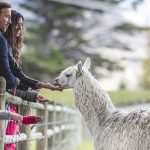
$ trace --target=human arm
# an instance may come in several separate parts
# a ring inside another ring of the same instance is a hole
[[[0,111],[0,120],[8,120],[10,116],[10,112],[9,111],[1,110]]]
[[[20,79],[20,84],[18,88],[24,90],[26,89],[27,91],[28,87],[31,87],[33,89],[39,89],[44,88],[52,90],[57,90],[62,91],[62,89],[56,86],[54,86],[49,83],[41,82],[32,78],[29,77],[25,75],[20,66],[16,61],[13,56],[12,51],[11,47],[9,50],[9,61],[11,65],[10,65],[14,75],[18,78]],[[22,88],[24,85],[24,89]]]
[[[3,110],[0,110],[0,120],[9,120],[10,118],[14,121],[18,123],[20,123],[22,120],[22,116],[16,113],[11,112]]]
[[[39,94],[35,91],[31,90],[24,91],[17,89],[16,88],[15,95],[16,96],[22,98],[24,100],[31,102],[36,102],[37,94]],[[8,93],[12,94],[13,96],[14,94],[14,90],[10,89],[8,89]]]
[[[13,49],[9,48],[9,61],[11,68],[12,71],[15,76],[20,79],[20,86],[22,86],[18,88],[20,89],[27,90],[30,86],[32,89],[36,89],[36,88],[35,86],[38,81],[39,80],[36,80],[27,76],[28,75],[25,75],[21,67],[17,62],[13,56],[12,50]]]
[[[16,113],[10,112],[10,119],[11,119],[15,122],[19,124],[22,122],[22,116]]]
[[[37,89],[46,88],[44,89],[49,89],[53,91],[54,90],[62,91],[63,89],[57,86],[55,86],[49,83],[39,82],[37,82],[36,85]]]
[[[48,100],[44,98],[44,96],[37,92],[33,90],[30,90],[24,91],[16,89],[16,93],[15,91],[16,94],[15,95],[23,99],[24,100],[31,102],[37,102],[37,100],[40,102],[47,102]],[[9,88],[8,93],[9,93],[13,95],[14,95],[14,90],[10,89]]]

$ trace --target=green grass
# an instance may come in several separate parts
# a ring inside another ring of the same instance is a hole
[[[39,92],[42,94],[51,101],[56,101],[54,102],[64,104],[70,106],[74,106],[73,103],[73,95],[72,90],[64,90],[63,92],[57,91],[52,91],[43,89]]]
[[[135,104],[137,103],[150,102],[150,91],[148,90],[133,91],[129,91],[121,90],[122,91],[113,92],[109,92],[109,94],[114,104],[117,105],[123,106],[126,105],[124,106]]]
[[[78,147],[74,149],[69,149],[72,150],[93,150],[93,145],[91,140],[84,140]],[[35,143],[37,142],[34,141],[32,141],[30,142],[31,146],[31,150],[35,150],[36,148]]]
[[[91,141],[90,140],[86,140],[82,142],[81,145],[74,149],[75,150],[93,150],[93,146]]]
[[[109,92],[110,97],[115,105],[117,105],[124,106],[133,104],[141,102],[150,102],[150,92],[149,90],[133,91],[129,91],[122,90],[114,92]],[[42,89],[41,92],[44,96],[52,101],[57,101],[55,102],[65,104],[70,106],[74,106],[72,90],[65,90],[62,92],[57,91],[53,91]]]
[[[31,150],[36,150],[36,141],[34,140],[32,141],[30,141]]]

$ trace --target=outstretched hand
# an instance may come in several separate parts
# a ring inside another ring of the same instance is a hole
[[[18,124],[21,124],[22,120],[22,116],[16,113],[10,112],[10,118],[15,122]]]
[[[48,88],[49,89],[53,91],[56,90],[60,91],[64,91],[63,90],[61,87],[53,85],[49,83],[47,84]]]
[[[49,89],[53,91],[54,90],[63,91],[63,89],[58,86],[53,85],[49,83],[39,82],[36,83],[36,88],[39,89],[44,88]]]
[[[48,102],[49,100],[45,98],[44,97],[44,96],[38,93],[36,97],[36,99],[40,102]]]

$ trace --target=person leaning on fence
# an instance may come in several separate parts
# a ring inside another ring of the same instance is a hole
[[[0,2],[0,65],[1,63],[0,70],[0,76],[3,76],[6,80],[6,90],[10,93],[20,97],[29,101],[36,102],[36,98],[40,101],[44,101],[44,100],[43,96],[39,94],[32,91],[26,92],[28,91],[24,92],[21,90],[28,90],[29,87],[36,90],[36,89],[45,88],[53,90],[61,90],[58,86],[54,86],[49,83],[40,82],[25,75],[22,70],[18,63],[16,61],[13,56],[11,47],[14,48],[12,44],[17,45],[16,48],[21,48],[22,43],[14,43],[16,42],[11,43],[11,39],[13,41],[19,41],[22,36],[23,30],[22,25],[23,27],[23,16],[18,13],[14,11],[13,10],[12,17],[12,21],[14,20],[11,25],[11,9],[10,11],[11,6],[9,4]],[[18,16],[20,17],[20,19],[14,19],[13,20],[13,16]],[[6,34],[5,33],[6,38],[2,35],[6,32],[7,28],[9,28]],[[8,41],[10,45],[8,45],[7,41],[8,39]],[[19,21],[20,21],[20,20],[21,19],[21,24]],[[17,33],[20,32],[20,34]],[[17,32],[16,34],[14,33]]]
[[[23,44],[23,43],[22,39],[24,30],[23,26],[24,20],[23,16],[19,13],[13,10],[12,12],[11,23],[8,28],[6,32],[4,34],[9,44],[9,51],[8,49],[9,54],[8,55],[10,67],[11,71],[15,77],[16,77],[20,80],[20,84],[18,85],[17,89],[24,90],[28,90],[29,87],[33,89],[48,88],[46,89],[57,90],[61,90],[59,87],[51,85],[50,83],[46,83],[38,81],[27,76],[26,76],[17,62],[20,57],[20,50]],[[8,85],[7,86],[9,87],[6,89],[13,89]],[[39,96],[39,100],[43,101],[40,99],[41,97]],[[10,90],[9,93],[10,91],[12,95],[12,93]],[[7,84],[7,80],[6,83]]]
[[[11,22],[11,12],[10,8],[11,6],[9,4],[0,2],[0,75],[4,77],[5,77],[7,85],[7,91],[9,87],[10,88],[15,89],[19,84],[19,80],[14,76],[12,72],[9,64],[8,53],[8,45],[6,40],[2,34],[3,31],[4,33],[7,29],[7,28]],[[18,115],[19,119],[19,121],[17,117],[16,119],[17,115],[18,114],[9,111],[4,111],[0,114],[5,116],[0,116],[6,118],[10,115],[12,122],[14,119],[16,123],[17,120],[17,124],[19,122],[26,124],[26,120],[32,119],[30,118],[26,118],[29,116],[21,117],[21,119],[19,115]],[[13,150],[15,149],[15,146],[11,147],[5,148],[5,150],[9,149],[10,150],[12,149]],[[36,122],[38,119],[37,117],[36,120],[37,118]],[[36,118],[32,118],[34,119]]]
[[[4,77],[6,80],[6,90],[14,93],[15,90],[16,95],[19,90],[17,90],[15,89],[20,87],[17,85],[25,85],[26,87],[30,87],[34,89],[47,88],[47,89],[56,90],[61,90],[57,87],[53,86],[49,83],[44,83],[30,78],[26,76],[23,72],[21,68],[17,63],[10,53],[10,48],[7,42],[7,41],[3,35],[2,32],[5,33],[8,27],[11,23],[11,7],[9,4],[0,2],[0,65],[1,63],[0,70],[0,75]],[[14,147],[10,147],[5,149],[10,149],[14,150],[15,149],[15,145]],[[39,100],[42,101],[44,100],[41,94]],[[32,118],[32,120],[35,119],[36,122],[38,119]],[[23,122],[26,124],[28,124],[27,122]],[[27,94],[29,94],[28,91]],[[8,90],[11,89],[10,91]],[[24,91],[19,91],[22,92]],[[17,110],[12,110],[15,111]],[[38,95],[37,93],[36,95]],[[20,96],[21,98],[21,95]],[[26,119],[27,121],[27,118]]]

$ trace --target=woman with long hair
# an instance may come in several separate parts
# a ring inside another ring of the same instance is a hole
[[[18,12],[14,10],[12,10],[11,13],[11,23],[8,28],[5,34],[4,35],[8,42],[9,46],[9,62],[11,70],[14,76],[20,80],[20,82],[19,86],[15,89],[7,89],[7,92],[16,96],[20,97],[25,100],[33,102],[36,102],[37,100],[41,102],[45,102],[45,98],[40,94],[36,91],[36,90],[41,88],[45,88],[53,90],[61,90],[59,87],[51,85],[50,83],[45,83],[31,78],[25,75],[21,68],[19,64],[21,54],[21,50],[23,45],[24,23],[24,17]],[[22,121],[23,124],[30,124],[37,123],[37,122],[42,119],[38,116],[23,116]],[[11,121],[12,122],[8,122],[6,133],[8,135],[12,135],[17,134],[18,128],[18,126]],[[14,150],[15,148],[15,144],[5,144],[5,150]],[[15,112],[17,111],[16,106],[12,105],[11,105],[8,107],[11,112]],[[34,90],[29,90],[29,88],[34,89]]]
[[[13,54],[14,57],[17,62],[19,63],[21,55],[21,50],[23,46],[23,42],[24,26],[24,17],[19,13],[14,10],[12,10],[11,13],[11,22],[12,22],[9,26],[6,32],[5,33],[5,37],[6,37],[9,44],[12,50]]]
[[[6,38],[10,46],[9,53],[9,61],[11,68],[12,71],[15,76],[20,80],[20,84],[17,89],[26,90],[30,87],[30,88],[35,89],[46,88],[52,90],[57,90],[61,91],[61,89],[59,87],[52,85],[49,83],[40,82],[40,81],[33,79],[25,75],[18,63],[20,60],[21,53],[21,49],[23,45],[23,41],[24,27],[24,17],[18,12],[14,10],[12,10],[11,13],[11,23],[8,28],[4,35],[5,35]]]

